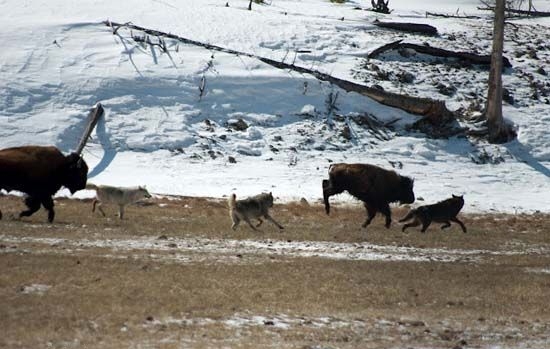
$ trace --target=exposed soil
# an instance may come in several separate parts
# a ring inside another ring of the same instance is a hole
[[[0,204],[4,217],[0,222],[0,329],[0,347],[5,348],[222,348],[547,348],[550,344],[550,314],[547,309],[550,286],[550,215],[504,215],[498,214],[460,215],[469,230],[465,235],[456,225],[442,232],[435,223],[423,234],[414,229],[402,234],[397,219],[406,213],[404,208],[394,208],[394,224],[386,231],[379,216],[367,230],[359,228],[365,215],[360,205],[336,206],[329,217],[318,203],[294,203],[274,206],[272,214],[286,229],[281,231],[266,221],[258,233],[243,225],[233,232],[224,200],[203,198],[158,198],[128,207],[124,220],[119,220],[114,207],[106,207],[107,217],[91,213],[90,201],[57,199],[55,223],[48,224],[43,209],[28,219],[17,220],[13,218],[23,207],[20,197],[0,196]]]

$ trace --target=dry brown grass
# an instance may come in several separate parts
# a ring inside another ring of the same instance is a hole
[[[240,263],[212,262],[173,263],[151,258],[151,251],[113,251],[102,248],[77,248],[63,242],[81,239],[116,239],[141,236],[198,237],[258,240],[363,242],[386,245],[472,249],[505,250],[511,246],[518,248],[549,245],[549,215],[461,215],[470,232],[463,234],[457,226],[444,233],[434,224],[425,235],[415,231],[402,235],[396,224],[389,230],[383,229],[383,218],[375,219],[367,234],[359,227],[364,218],[363,209],[339,207],[327,218],[321,205],[276,205],[272,215],[286,228],[282,233],[267,221],[259,234],[244,226],[232,232],[225,202],[200,198],[158,199],[146,205],[130,206],[123,221],[115,217],[116,210],[107,208],[108,218],[92,214],[90,201],[57,200],[55,224],[47,224],[44,210],[21,222],[5,217],[23,208],[19,198],[2,197],[0,203],[5,219],[0,222],[0,329],[0,348],[216,348],[225,346],[243,348],[304,348],[325,347],[338,348],[421,347],[425,348],[482,347],[491,343],[513,348],[518,343],[530,343],[533,348],[550,339],[549,315],[547,309],[550,275],[525,271],[530,268],[549,268],[550,258],[547,253],[501,254],[481,263],[463,263],[359,261],[273,256],[247,263],[247,256],[234,257]],[[300,322],[287,328],[280,328],[267,321],[258,325],[231,326],[225,321],[234,317],[245,318],[255,315],[274,317],[285,315]],[[36,242],[22,243],[2,242],[8,238],[51,237],[67,239],[47,248]],[[32,283],[52,286],[43,294],[21,292]],[[334,326],[314,326],[316,319],[329,317]],[[394,217],[400,217],[405,210],[394,210]]]

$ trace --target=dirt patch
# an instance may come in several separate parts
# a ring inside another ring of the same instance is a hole
[[[266,223],[258,233],[244,226],[233,232],[225,201],[205,198],[156,199],[127,208],[127,219],[120,221],[107,206],[108,218],[92,214],[90,201],[56,200],[57,217],[55,224],[48,224],[43,211],[21,221],[9,218],[22,208],[21,198],[1,197],[0,202],[5,217],[0,223],[0,262],[3,267],[0,276],[1,347],[108,348],[132,347],[179,348],[233,347],[252,348],[545,348],[550,340],[549,315],[545,310],[550,289],[549,215],[461,215],[469,231],[464,235],[457,226],[443,232],[433,225],[424,235],[415,230],[403,235],[396,223],[388,230],[383,227],[383,219],[377,218],[367,231],[360,229],[365,213],[357,206],[337,206],[329,218],[320,205],[295,203],[275,206],[272,214],[286,228],[282,232]],[[401,217],[406,209],[394,208],[394,216]]]

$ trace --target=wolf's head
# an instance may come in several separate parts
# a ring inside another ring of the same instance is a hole
[[[452,198],[451,199],[454,204],[455,205],[461,209],[462,208],[464,204],[464,200],[463,195],[459,196],[452,194]]]
[[[148,191],[145,186],[139,186],[138,189],[139,196],[143,198],[150,198],[152,197]]]
[[[259,199],[262,205],[262,206],[267,207],[269,208],[273,206],[274,199],[272,193],[270,192],[268,193],[263,193],[256,197],[260,198]]]

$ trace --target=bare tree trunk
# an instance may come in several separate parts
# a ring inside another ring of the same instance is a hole
[[[491,59],[491,66],[489,75],[487,103],[485,112],[486,116],[489,135],[489,141],[493,143],[502,143],[508,141],[510,133],[508,126],[504,122],[502,111],[502,83],[503,53],[504,32],[505,0],[496,0],[495,9],[493,41],[493,45]]]

